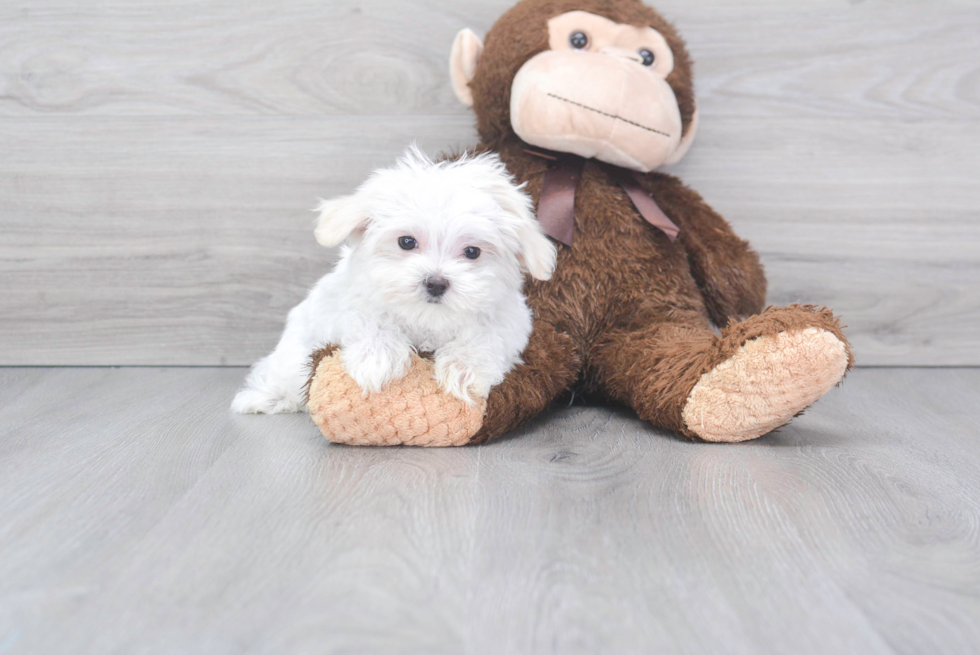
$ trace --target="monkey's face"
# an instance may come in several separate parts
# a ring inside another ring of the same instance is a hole
[[[513,133],[528,144],[555,151],[570,153],[643,172],[680,160],[694,139],[697,115],[690,115],[686,131],[677,97],[668,79],[675,69],[675,55],[663,34],[652,27],[619,23],[598,14],[574,10],[547,19],[547,45],[519,62],[510,84],[507,114]],[[451,69],[455,90],[462,101],[474,104],[470,83],[487,54],[477,36],[466,29],[456,38]]]
[[[510,114],[513,131],[528,144],[557,151],[569,152],[635,170],[649,171],[665,163],[678,148],[681,141],[682,124],[676,97],[665,79],[673,68],[673,55],[663,36],[654,29],[621,25],[602,17],[582,11],[574,11],[552,18],[548,23],[550,49],[531,58],[517,72],[511,90]]]

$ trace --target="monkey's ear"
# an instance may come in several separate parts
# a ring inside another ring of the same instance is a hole
[[[469,28],[465,28],[457,34],[452,49],[450,60],[450,74],[453,89],[458,99],[467,106],[473,106],[473,96],[469,85],[475,74],[478,61],[484,49],[483,41]]]
[[[665,165],[672,165],[681,161],[691,147],[696,136],[698,125],[699,115],[699,111],[696,107],[691,121],[677,148],[665,162]]]
[[[362,204],[361,199],[354,195],[330,200],[321,200],[320,204],[316,209],[320,214],[314,234],[317,241],[321,246],[332,247],[339,245],[356,231],[365,228],[368,222],[367,214]]]

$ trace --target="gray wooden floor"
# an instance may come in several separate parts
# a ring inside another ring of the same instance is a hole
[[[688,443],[654,431],[620,409],[571,407],[543,417],[512,438],[482,447],[450,450],[358,449],[326,444],[306,416],[234,417],[226,409],[243,369],[0,369],[0,653],[862,653],[977,653],[980,639],[980,369],[861,369],[791,426],[768,438],[734,447]]]

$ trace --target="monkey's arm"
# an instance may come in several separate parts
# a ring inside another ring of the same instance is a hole
[[[746,241],[736,235],[729,224],[702,199],[700,195],[675,178],[664,175],[651,175],[644,179],[645,185],[664,211],[681,228],[677,244],[684,248],[687,253],[692,274],[698,285],[712,320],[717,326],[724,327],[731,320],[759,313],[764,309],[767,285],[764,271],[757,254]]]

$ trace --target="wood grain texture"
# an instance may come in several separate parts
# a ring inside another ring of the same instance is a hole
[[[0,640],[5,653],[73,652],[206,653],[601,653],[974,653],[980,646],[980,449],[980,370],[870,369],[853,371],[843,386],[776,435],[737,446],[688,443],[654,431],[622,409],[574,407],[555,411],[505,441],[458,450],[360,449],[328,445],[305,416],[238,417],[226,408],[245,371],[240,369],[2,369],[0,373]]]
[[[89,6],[46,0],[0,7],[0,365],[238,365],[252,362],[273,346],[287,311],[328,267],[333,255],[314,246],[310,228],[314,198],[348,192],[376,166],[389,162],[414,138],[433,151],[475,143],[471,116],[453,99],[446,72],[446,55],[456,30],[467,25],[483,33],[511,1],[438,0],[245,3],[180,0],[165,6],[113,0]],[[658,4],[686,36],[695,59],[703,122],[698,145],[676,170],[760,249],[771,280],[771,301],[828,304],[844,315],[861,365],[980,365],[980,235],[977,228],[980,193],[980,9],[974,3],[810,0],[795,3],[666,0]]]
[[[0,335],[3,364],[247,364],[275,345],[287,312],[329,268],[336,253],[317,246],[312,233],[316,199],[350,192],[373,168],[391,162],[413,138],[432,151],[472,141],[473,128],[467,118],[435,125],[426,118],[401,118],[380,129],[375,119],[344,117],[333,119],[248,118],[197,120],[192,126],[181,120],[84,118],[67,125],[57,118],[20,122],[17,131],[0,126],[0,137],[17,155],[0,162],[0,215],[6,218],[0,243],[0,304],[3,308]],[[36,142],[58,142],[58,150],[39,160]]]
[[[331,2],[285,0],[274,5],[216,0],[180,0],[162,5],[146,5],[130,0],[110,0],[85,8],[57,0],[29,3],[9,2],[0,12],[0,114],[19,116],[49,113],[84,115],[464,115],[447,82],[447,56],[457,30],[468,26],[483,35],[513,0],[335,0]],[[977,118],[980,113],[980,13],[974,3],[927,0],[850,2],[831,0],[725,2],[721,0],[663,0],[655,5],[680,28],[695,56],[700,103],[711,114],[782,117],[786,115],[913,118]]]
[[[12,146],[0,164],[0,215],[5,217],[0,253],[4,271],[0,284],[2,363],[10,365],[109,364],[248,364],[273,347],[289,309],[328,268],[333,254],[315,245],[311,229],[314,198],[344,193],[415,137],[432,150],[464,144],[473,138],[469,118],[445,119],[437,127],[424,118],[394,118],[381,129],[373,119],[201,119],[189,130],[183,120],[83,118],[69,126],[53,118],[20,121],[17,130],[0,128],[0,140]],[[917,123],[896,134],[894,121],[861,122],[794,119],[762,125],[750,118],[725,118],[704,125],[701,143],[678,172],[760,249],[771,280],[770,302],[827,304],[843,314],[861,364],[973,364],[980,355],[980,224],[975,219],[980,193],[973,171],[980,170],[980,152],[967,152],[962,144],[980,141],[980,124],[950,135],[936,122]],[[58,151],[39,158],[38,142],[58,142]],[[90,135],[99,134],[97,155]]]

